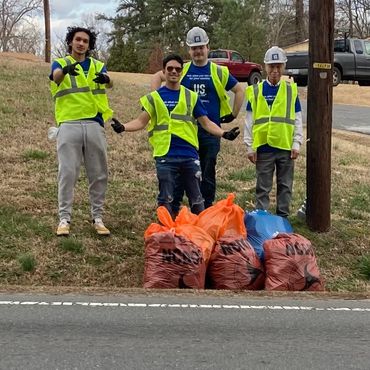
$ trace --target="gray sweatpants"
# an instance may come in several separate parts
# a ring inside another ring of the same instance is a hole
[[[84,162],[89,185],[89,196],[91,207],[91,214],[93,219],[102,217],[103,208],[107,184],[108,173],[107,162],[107,148],[104,128],[94,121],[86,121],[77,121],[65,122],[60,126],[57,138],[57,152],[59,165],[58,176],[58,188],[59,218],[70,220],[71,216],[74,192],[74,188],[79,176],[81,163]]]
[[[289,215],[289,209],[292,195],[292,191],[294,171],[294,161],[290,157],[291,153],[288,151],[281,150],[276,152],[263,152],[257,154],[256,171],[257,178],[256,189],[256,209],[268,210],[269,206],[269,194],[272,189],[274,173],[276,169],[276,182],[277,186],[276,197],[276,214],[280,216],[285,217]]]

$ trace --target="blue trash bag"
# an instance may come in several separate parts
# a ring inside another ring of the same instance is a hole
[[[271,239],[279,233],[293,233],[293,229],[291,225],[287,219],[281,216],[273,215],[267,211],[263,210],[256,210],[251,212],[246,212],[244,217],[244,221],[247,231],[247,239],[251,245],[252,245],[261,261],[264,261],[264,255],[263,244],[266,240]]]

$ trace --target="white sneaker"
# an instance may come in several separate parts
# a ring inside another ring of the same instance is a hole
[[[66,219],[62,219],[59,224],[56,232],[57,236],[68,236],[70,232],[70,221],[69,221]]]
[[[99,235],[110,235],[110,232],[108,228],[106,228],[101,218],[97,218],[93,220],[93,225],[96,231]]]

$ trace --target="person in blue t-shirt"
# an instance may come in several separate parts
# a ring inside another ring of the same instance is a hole
[[[97,36],[94,32],[86,28],[77,27],[68,27],[68,31],[65,39],[69,54],[65,57],[56,59],[51,66],[50,83],[55,105],[55,116],[58,127],[57,133],[58,177],[59,224],[55,233],[59,236],[68,236],[70,232],[74,187],[78,178],[81,164],[84,163],[89,184],[89,194],[93,227],[99,235],[110,235],[110,230],[103,225],[102,217],[108,178],[107,155],[107,148],[104,130],[104,120],[108,120],[113,112],[109,106],[105,88],[112,86],[112,82],[103,63],[91,57],[90,53],[94,50]]]
[[[207,117],[207,111],[198,95],[179,84],[183,67],[183,61],[181,57],[175,54],[171,54],[163,59],[163,73],[165,80],[165,85],[145,96],[140,99],[144,111],[135,119],[125,124],[121,124],[118,120],[113,118],[114,123],[112,127],[117,133],[138,131],[146,127],[149,122],[148,131],[149,141],[153,149],[153,155],[156,161],[157,176],[159,185],[158,206],[165,206],[169,211],[172,217],[175,218],[178,210],[173,208],[176,184],[179,179],[183,185],[193,213],[198,214],[204,209],[204,203],[200,188],[201,172],[198,151],[198,129],[196,119],[205,131],[218,138],[222,137],[228,140],[234,140],[239,134],[239,129],[236,127],[229,131],[225,131]]]
[[[223,123],[228,123],[233,121],[237,116],[244,100],[244,91],[240,83],[229,73],[226,83],[223,87],[223,90],[218,92],[213,79],[220,77],[211,75],[211,63],[208,59],[209,45],[209,39],[204,29],[197,27],[193,27],[187,34],[186,43],[189,47],[189,54],[191,58],[191,62],[187,67],[182,76],[181,84],[198,94],[208,113],[208,118],[219,126]],[[205,209],[210,207],[215,200],[216,188],[216,166],[217,158],[220,148],[220,138],[211,135],[200,126],[198,135],[199,139],[199,155],[202,173],[201,190],[204,200]],[[231,114],[221,117],[220,112],[221,105],[220,100],[220,95],[224,96],[225,92],[231,90],[235,95]],[[158,88],[165,79],[161,70],[153,76],[151,87],[153,90]],[[178,211],[183,192],[183,188],[179,182],[174,206]],[[222,67],[218,67],[220,71]]]
[[[244,142],[247,148],[247,156],[250,162],[256,165],[256,209],[268,210],[270,201],[269,196],[272,189],[274,172],[276,171],[276,214],[283,217],[288,217],[292,191],[294,172],[294,160],[298,158],[303,138],[302,116],[300,102],[298,97],[296,84],[290,83],[281,79],[287,59],[284,50],[274,45],[266,53],[264,59],[267,79],[259,84],[248,87],[247,92],[248,99],[246,120],[244,130]]]

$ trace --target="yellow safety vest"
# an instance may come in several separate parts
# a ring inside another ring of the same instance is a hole
[[[198,97],[196,93],[180,85],[179,101],[169,115],[168,109],[157,91],[153,91],[140,99],[141,104],[148,113],[150,117],[150,121],[147,128],[149,141],[153,149],[153,157],[158,157],[166,155],[169,151],[171,140],[171,135],[173,134],[188,142],[197,149],[199,148],[198,137],[198,127],[196,121],[193,116],[193,110],[196,104]]]
[[[98,113],[102,114],[104,122],[111,118],[113,113],[109,106],[108,100],[105,89],[105,84],[98,84],[93,81],[95,74],[101,71],[104,65],[103,63],[90,57],[91,60],[89,70],[86,77],[81,65],[77,65],[78,76],[66,75],[61,83],[58,85],[53,81],[51,81],[51,93],[55,103],[55,116],[58,126],[65,121],[71,121],[90,118],[94,118]],[[66,56],[68,57],[55,59],[63,67],[72,64],[76,62],[72,56]]]
[[[282,79],[276,97],[270,109],[266,100],[262,93],[263,87],[263,82],[247,87],[246,92],[246,99],[251,104],[253,117],[253,149],[255,150],[262,145],[267,144],[272,147],[287,150],[291,150],[293,142],[293,138],[295,125],[295,104],[298,92],[296,84],[287,82]]]
[[[225,66],[220,66],[212,62],[210,62],[211,77],[215,87],[218,96],[220,101],[220,118],[228,114],[232,113],[232,109],[229,102],[230,98],[226,90],[225,90],[229,77],[229,69]],[[184,63],[184,65],[181,79],[184,78],[190,68],[191,62]]]

